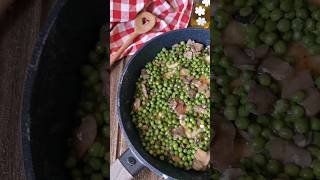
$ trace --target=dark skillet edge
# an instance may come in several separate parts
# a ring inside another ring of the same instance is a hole
[[[22,148],[23,170],[26,180],[34,180],[35,176],[33,166],[31,149],[30,138],[30,127],[31,123],[30,114],[31,96],[34,82],[37,72],[41,54],[49,33],[54,24],[59,13],[66,1],[64,0],[58,0],[55,4],[48,18],[47,22],[44,27],[39,34],[36,42],[34,48],[31,61],[26,70],[26,75],[23,86],[23,93],[21,107],[22,108],[21,113],[20,123],[21,122],[21,138]]]
[[[210,37],[210,32],[208,29],[198,28],[186,28],[184,29],[180,29],[167,32],[155,37],[147,42],[130,58],[128,63],[125,66],[119,80],[117,89],[116,98],[116,116],[121,129],[122,133],[124,136],[129,148],[131,151],[136,157],[138,161],[139,161],[148,168],[159,176],[164,178],[165,179],[177,179],[175,178],[170,176],[160,171],[150,163],[142,156],[139,153],[129,139],[127,133],[124,129],[124,124],[122,123],[120,111],[120,96],[121,86],[123,83],[124,78],[126,73],[127,72],[130,65],[133,61],[133,60],[142,49],[147,46],[152,42],[155,41],[165,35],[168,34],[186,30],[190,31],[197,30],[203,30],[208,31]],[[190,177],[191,180],[195,177]]]

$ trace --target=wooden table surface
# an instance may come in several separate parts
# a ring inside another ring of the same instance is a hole
[[[45,22],[52,6],[55,0],[47,0],[42,2],[41,0],[17,0],[11,7],[9,11],[4,17],[0,18],[0,180],[16,180],[25,179],[24,175],[22,159],[22,153],[20,127],[20,120],[21,102],[23,83],[25,76],[25,70],[31,59],[32,51],[38,35],[38,33]]]
[[[114,67],[112,68],[110,76],[110,151],[111,163],[121,155],[127,148],[128,147],[123,136],[119,126],[118,123],[115,112],[115,106],[117,86],[118,81],[121,74],[125,65],[128,61],[128,57],[120,62],[116,63]],[[156,175],[148,169],[145,169],[140,172],[138,176],[133,179],[140,180],[158,180],[163,179]]]

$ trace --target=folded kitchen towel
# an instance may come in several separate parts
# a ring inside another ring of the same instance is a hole
[[[133,44],[128,47],[124,52],[121,57],[129,55],[133,55],[142,45],[151,39],[165,32],[178,29],[185,28],[187,27],[189,22],[193,4],[193,0],[111,0],[110,8],[110,26],[111,30],[110,35],[110,55],[119,49],[126,41],[129,37],[130,34],[134,32],[134,20],[138,13],[144,10],[149,12],[153,14],[157,17],[157,21],[155,27],[149,32],[141,35],[134,40]]]

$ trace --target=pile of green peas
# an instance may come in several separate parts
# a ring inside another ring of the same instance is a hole
[[[213,75],[211,90],[213,113],[221,113],[229,120],[233,122],[236,128],[248,132],[253,139],[248,142],[255,154],[251,157],[242,158],[240,162],[242,170],[247,174],[238,178],[242,180],[259,179],[315,179],[320,177],[320,119],[319,115],[312,117],[307,117],[305,110],[300,104],[307,96],[307,92],[302,90],[298,91],[289,99],[281,99],[281,88],[277,81],[272,78],[268,73],[258,73],[255,71],[242,71],[233,66],[232,61],[224,55],[222,42],[221,40],[222,34],[230,20],[237,14],[243,17],[255,17],[255,22],[244,25],[245,33],[245,46],[249,48],[254,48],[260,45],[268,45],[279,56],[294,66],[296,61],[291,57],[287,57],[288,44],[296,41],[301,42],[308,50],[310,55],[316,55],[320,54],[320,8],[303,0],[270,0],[266,1],[258,0],[222,0],[217,3],[215,15],[212,19],[211,37],[214,44],[211,49],[212,67],[211,71]],[[313,143],[304,148],[312,154],[313,161],[310,167],[302,168],[295,164],[284,164],[271,158],[269,153],[266,149],[266,144],[270,138],[276,137],[293,142],[293,137],[297,134],[302,134],[306,136],[311,132],[313,136]],[[260,116],[253,115],[256,106],[248,102],[248,93],[253,82],[271,90],[278,98],[276,102],[272,113]],[[314,85],[320,90],[320,74],[313,74]],[[230,86],[231,81],[240,78],[242,82],[242,86],[234,88]],[[219,179],[221,172],[212,169],[212,179]]]
[[[210,78],[210,64],[206,63],[205,59],[209,54],[208,48],[205,48],[198,54],[189,59],[184,56],[184,53],[191,50],[185,42],[182,42],[170,49],[163,48],[156,56],[154,60],[148,63],[145,67],[148,77],[145,81],[141,75],[137,81],[136,97],[141,100],[141,105],[138,110],[132,112],[133,121],[140,132],[140,136],[145,150],[155,157],[173,164],[174,166],[186,169],[191,169],[194,159],[194,154],[198,148],[208,152],[210,141],[210,97],[206,97],[202,92],[198,92],[193,98],[188,95],[188,90],[197,90],[196,86],[184,83],[180,77],[180,69],[185,69],[188,76],[198,79],[203,76],[209,80]],[[170,101],[180,99],[186,106],[186,113],[183,119],[184,131],[191,132],[200,130],[195,138],[188,138],[184,133],[176,138],[171,130],[181,128],[181,123],[178,115],[170,105]],[[207,106],[207,113],[199,113],[193,110],[193,107],[198,105]],[[143,95],[141,84],[147,86],[148,98]],[[166,77],[168,73],[172,76]],[[170,68],[172,66],[176,67]]]
[[[106,63],[106,57],[110,57],[106,53],[106,47],[103,48],[102,41],[97,43],[95,50],[91,52],[90,51],[88,64],[82,66],[81,71],[83,79],[83,91],[79,107],[76,115],[79,120],[90,114],[93,115],[97,123],[98,129],[98,133],[95,141],[88,150],[84,157],[80,160],[76,155],[76,149],[71,149],[70,154],[65,163],[66,168],[69,169],[71,178],[75,180],[100,180],[109,179],[109,153],[108,149],[109,143],[109,109],[108,98],[103,95],[103,83],[100,74],[101,67]]]

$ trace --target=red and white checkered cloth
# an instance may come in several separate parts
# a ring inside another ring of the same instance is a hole
[[[111,29],[110,36],[110,55],[119,49],[126,41],[129,37],[130,34],[134,32],[134,19],[140,11],[145,10],[154,14],[157,18],[156,24],[154,28],[149,32],[141,35],[135,39],[133,44],[128,47],[124,52],[121,57],[129,55],[133,55],[144,43],[148,41],[154,37],[159,35],[165,32],[177,29],[186,28],[189,22],[193,4],[193,0],[127,0],[111,0],[110,7],[110,25]]]

